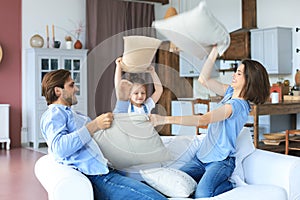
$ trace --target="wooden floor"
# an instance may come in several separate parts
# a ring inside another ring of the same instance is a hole
[[[36,178],[34,174],[34,165],[37,159],[44,155],[44,154],[24,148],[14,148],[8,151],[4,149],[0,149],[0,200],[47,200],[47,194],[39,182]]]
[[[4,149],[0,149],[0,200],[48,200],[46,192],[36,178],[34,174],[34,165],[37,159],[45,154],[28,149],[24,148],[17,148],[7,151]],[[291,152],[291,155],[300,156],[299,150],[298,152]],[[275,150],[275,145],[272,150]]]

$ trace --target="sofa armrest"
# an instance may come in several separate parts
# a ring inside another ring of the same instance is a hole
[[[299,188],[300,184],[300,158],[298,157],[290,156],[258,149],[257,149],[246,158],[243,163],[245,178],[246,183],[251,184],[269,184],[279,186],[283,188],[287,191],[288,197],[289,200],[300,200],[300,192]]]
[[[67,200],[65,199],[80,200],[84,199],[87,200],[93,200],[93,189],[91,184],[88,178],[78,171],[70,167],[59,164],[55,162],[52,156],[48,154],[48,155],[43,156],[36,162],[35,167],[35,174],[37,178],[48,193],[49,200]]]

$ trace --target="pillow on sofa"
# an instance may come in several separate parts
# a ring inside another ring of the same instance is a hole
[[[150,169],[144,170],[139,170],[144,180],[152,187],[169,197],[189,197],[195,190],[197,186],[197,184],[195,180],[187,174],[185,172],[172,168],[154,168]]]
[[[244,185],[246,185],[245,180],[244,172],[243,167],[243,160],[252,153],[253,153],[255,149],[252,139],[250,129],[246,127],[244,127],[240,133],[237,139],[236,146],[236,160],[235,162],[236,166],[230,178],[230,180],[235,186],[236,187]]]
[[[217,44],[217,48],[220,56],[226,51],[230,44],[230,36],[226,28],[218,21],[207,7],[205,0],[202,0],[197,7],[191,10],[169,18],[152,22],[152,25],[158,32],[165,36],[169,40],[173,42],[179,49],[202,59],[211,51],[213,45]]]
[[[95,133],[93,138],[95,139],[105,157],[114,168],[119,169],[127,168],[131,166],[149,163],[163,162],[165,161],[172,160],[172,157],[168,150],[165,147],[159,135],[156,131],[153,126],[148,119],[148,116],[145,114],[127,113],[119,113],[114,115],[114,120],[111,127],[108,129],[99,131]]]

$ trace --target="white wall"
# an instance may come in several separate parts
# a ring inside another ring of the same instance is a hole
[[[22,43],[23,49],[30,48],[30,38],[35,34],[41,35],[44,39],[44,47],[46,47],[46,25],[50,26],[49,27],[49,33],[51,43],[52,41],[52,24],[54,25],[55,39],[62,42],[62,48],[66,47],[65,46],[64,39],[65,35],[74,34],[74,30],[78,27],[78,24],[81,20],[85,26],[86,15],[85,4],[85,0],[22,0]],[[85,32],[80,36],[80,40],[85,44]]]

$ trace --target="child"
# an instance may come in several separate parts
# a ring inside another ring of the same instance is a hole
[[[163,91],[163,88],[160,81],[158,76],[153,66],[150,66],[147,72],[150,73],[154,84],[154,88],[155,90],[151,97],[147,98],[147,89],[145,83],[145,81],[139,78],[135,78],[131,81],[132,83],[130,93],[128,97],[128,101],[130,102],[127,111],[129,113],[144,113],[149,114],[151,111],[155,106],[155,105],[158,101]],[[121,62],[122,58],[120,57],[116,59],[115,84],[116,91],[118,91],[116,95],[117,95],[117,100],[120,100],[120,95],[122,95],[122,91],[119,87],[123,85],[125,81],[126,80],[122,80],[122,73]]]

